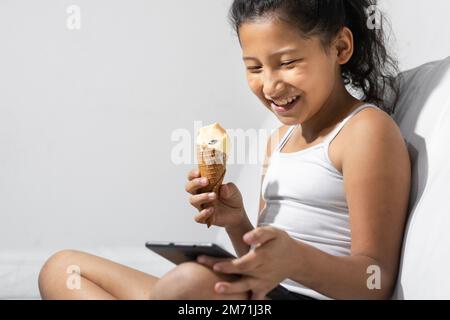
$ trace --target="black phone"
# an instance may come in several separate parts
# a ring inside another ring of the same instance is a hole
[[[218,245],[213,243],[201,243],[169,242],[155,242],[149,241],[144,245],[149,249],[177,265],[185,262],[196,261],[198,256],[203,255],[220,258],[235,258],[237,257]]]

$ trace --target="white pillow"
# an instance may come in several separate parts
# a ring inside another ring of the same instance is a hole
[[[408,143],[409,152],[412,159],[412,186],[410,204],[410,214],[407,225],[402,253],[402,261],[397,286],[393,298],[398,299],[450,299],[450,278],[447,273],[450,268],[450,251],[448,247],[450,243],[450,208],[449,204],[450,174],[450,57],[443,60],[429,63],[401,74],[400,80],[401,86],[401,94],[394,117]]]

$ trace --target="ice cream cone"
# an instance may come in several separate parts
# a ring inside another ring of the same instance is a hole
[[[215,192],[218,198],[219,197],[220,185],[221,187],[226,171],[226,166],[228,143],[228,137],[225,130],[216,123],[216,124],[210,126],[204,127],[200,129],[197,141],[197,153],[198,165],[201,177],[207,177],[209,182],[208,186],[200,189],[199,193]],[[208,228],[211,226],[214,221],[214,215],[212,215],[206,221]]]

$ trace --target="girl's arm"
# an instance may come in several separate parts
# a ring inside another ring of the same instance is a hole
[[[389,262],[385,259],[381,259],[377,260],[369,256],[359,255],[344,256],[340,257],[331,255],[311,246],[301,242],[297,242],[292,251],[290,257],[292,265],[299,267],[291,273],[289,278],[326,296],[336,299],[389,299],[395,284],[395,280],[396,270],[392,267],[396,263]],[[385,266],[383,260],[387,263]]]
[[[242,238],[244,234],[254,229],[253,225],[252,225],[247,216],[246,215],[246,220],[242,222],[243,223],[238,226],[233,228],[226,228],[227,233],[232,243],[238,257],[240,257],[244,255],[249,252],[250,247],[244,242]]]
[[[349,209],[352,238],[351,255],[343,257],[332,256],[298,241],[294,247],[295,254],[291,255],[292,264],[299,266],[289,275],[295,280],[327,296],[340,299],[355,298],[389,298],[395,285],[409,199],[411,172],[409,155],[400,131],[391,118],[385,114],[374,110],[369,110],[355,116],[361,121],[351,121],[348,126],[348,142],[343,150],[342,165],[344,184]],[[380,288],[376,280],[380,280]]]

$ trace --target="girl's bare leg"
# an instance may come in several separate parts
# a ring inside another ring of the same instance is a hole
[[[217,281],[224,280],[232,280],[236,277],[217,274],[205,266],[192,262],[179,265],[165,275],[161,279],[103,258],[79,251],[65,250],[55,254],[47,260],[39,275],[39,287],[42,299],[181,299],[248,299],[247,294],[221,295],[215,293],[214,286]],[[80,288],[70,288],[70,280],[68,285],[68,278],[75,276],[69,272],[74,268],[78,268],[80,272]]]

